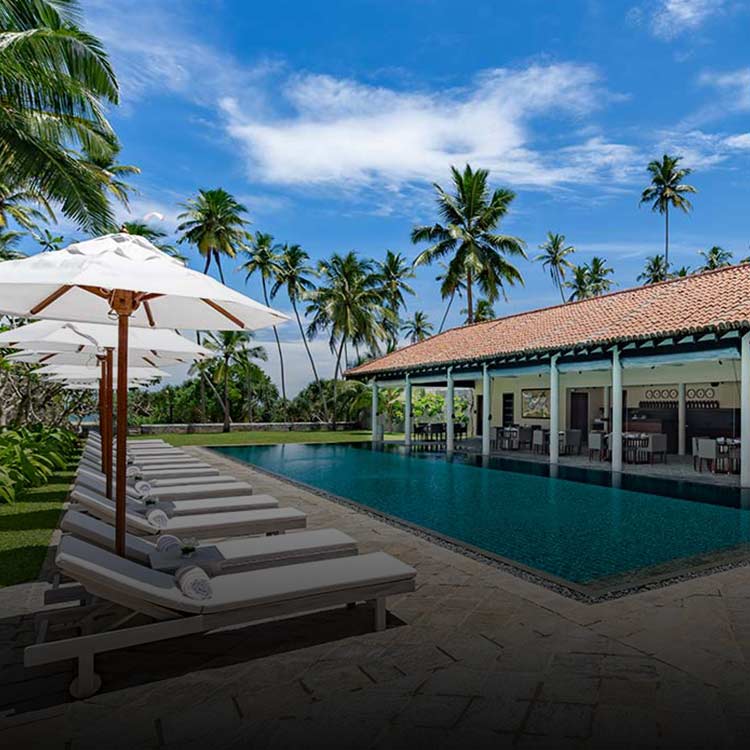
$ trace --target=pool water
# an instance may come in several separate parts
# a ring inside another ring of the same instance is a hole
[[[492,461],[489,468],[477,465],[477,456],[448,460],[444,454],[410,454],[396,447],[374,448],[368,444],[291,444],[287,445],[227,446],[214,449],[243,461],[350,500],[554,576],[583,585],[679,559],[737,547],[750,541],[750,511],[736,507],[731,489],[705,486],[681,487],[689,499],[664,496],[665,484],[654,483],[657,493],[643,491],[644,481],[641,477],[638,491],[601,484],[603,472],[591,472],[595,483],[547,476],[548,468],[514,462]],[[707,502],[696,502],[695,492],[703,493]],[[729,505],[713,504],[714,495]]]

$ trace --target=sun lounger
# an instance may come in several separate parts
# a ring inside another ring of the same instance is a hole
[[[199,549],[210,549],[213,553],[211,566],[201,566],[211,570],[211,575],[296,563],[319,559],[357,555],[357,546],[355,540],[337,529],[315,529],[274,536],[239,538],[202,545]],[[70,509],[64,516],[59,526],[62,530],[99,547],[113,551],[115,547],[115,531],[113,526],[90,515]],[[126,557],[147,566],[158,552],[156,543],[131,534],[126,534]],[[174,568],[191,563],[191,559],[174,554]]]
[[[153,487],[149,497],[159,501],[177,501],[198,499],[249,496],[253,494],[253,486],[229,477],[226,481],[207,484]],[[79,467],[76,476],[76,481],[85,486],[100,492],[104,493],[106,488],[106,479],[104,475],[84,467]],[[128,485],[126,489],[127,497],[134,499],[146,499],[144,495],[136,490],[134,486]]]
[[[194,537],[200,539],[213,539],[274,533],[283,533],[288,530],[306,528],[306,514],[294,508],[272,508],[253,510],[240,510],[228,512],[209,512],[169,517],[165,526],[160,528],[149,522],[144,513],[128,504],[126,511],[126,521],[127,529],[130,533],[141,536],[156,536],[160,534],[173,534],[179,537]],[[93,492],[75,486],[71,493],[71,499],[92,515],[110,523],[115,523],[115,503]]]
[[[172,465],[165,467],[150,467],[144,468],[136,465],[135,467],[143,477],[148,479],[157,478],[164,479],[178,477],[213,477],[219,475],[219,470],[206,464],[205,466],[189,466]],[[81,460],[81,465],[92,468],[97,470],[101,470],[101,458],[92,458],[90,455],[84,455]]]
[[[126,502],[133,510],[145,513],[152,509],[157,508],[163,510],[169,517],[213,513],[220,513],[244,510],[257,510],[278,507],[278,501],[272,496],[265,494],[176,500],[166,500],[154,499],[144,500],[127,497]],[[84,492],[104,500],[108,499],[104,493],[80,483],[76,483],[71,490],[71,498],[75,498],[77,494]]]
[[[58,548],[56,563],[61,572],[79,583],[93,596],[107,603],[150,618],[153,622],[143,625],[132,625],[132,616],[121,617],[113,623],[111,618],[104,618],[104,629],[97,632],[102,607],[94,604],[50,612],[46,621],[79,625],[82,635],[57,641],[42,642],[50,627],[41,626],[39,641],[25,649],[24,658],[27,668],[69,659],[77,659],[77,675],[70,688],[75,698],[87,698],[98,691],[102,682],[94,671],[96,654],[273,618],[285,617],[365,601],[374,602],[374,629],[383,630],[386,625],[386,597],[414,591],[415,570],[383,552],[234,573],[210,579],[210,598],[197,600],[184,594],[174,575],[155,571],[71,536],[64,536]]]

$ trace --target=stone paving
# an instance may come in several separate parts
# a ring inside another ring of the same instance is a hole
[[[201,449],[191,449],[224,469],[308,513],[310,528],[337,527],[357,538],[362,551],[384,549],[418,568],[417,592],[390,600],[387,631],[370,633],[371,613],[362,608],[321,613],[166,642],[100,657],[96,666],[104,681],[102,692],[85,701],[73,701],[66,692],[71,675],[70,664],[24,671],[21,650],[32,639],[31,612],[40,605],[44,583],[0,591],[0,747],[5,748],[422,748],[747,748],[750,742],[750,568],[744,567],[607,602],[587,605],[432,543],[406,531]]]

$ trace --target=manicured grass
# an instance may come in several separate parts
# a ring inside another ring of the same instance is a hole
[[[357,430],[353,431],[260,431],[201,434],[162,434],[138,436],[140,438],[149,439],[160,438],[175,446],[194,445],[203,445],[207,446],[218,445],[276,444],[281,443],[324,443],[366,441],[371,440],[371,434],[369,430]],[[386,436],[395,439],[402,436],[390,434]]]
[[[72,465],[69,471],[53,473],[49,483],[41,487],[28,490],[20,494],[12,505],[0,503],[0,588],[36,580],[47,553],[52,533],[57,526],[62,506],[67,496],[74,474]]]

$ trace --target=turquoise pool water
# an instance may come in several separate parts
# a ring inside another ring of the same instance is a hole
[[[214,449],[233,457],[337,495],[566,580],[581,584],[679,559],[731,548],[750,541],[750,512],[742,509],[585,482],[522,472],[510,462],[493,462],[493,469],[472,465],[476,457],[449,461],[442,455],[409,455],[398,449],[374,450],[367,444],[228,446]],[[733,491],[705,486],[701,491],[732,496]]]

